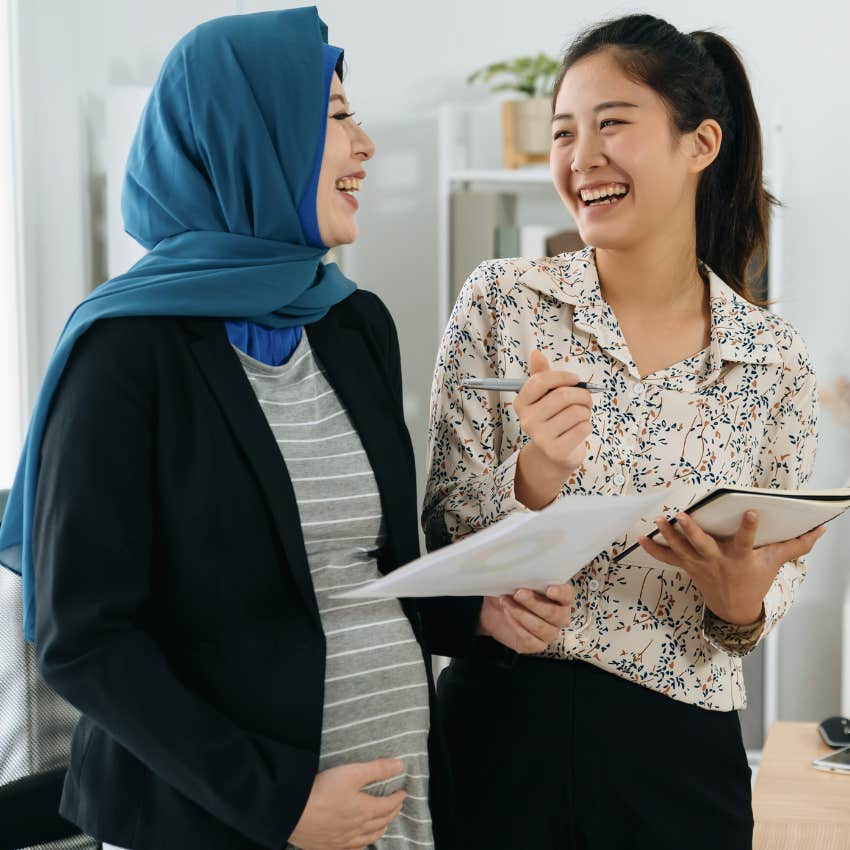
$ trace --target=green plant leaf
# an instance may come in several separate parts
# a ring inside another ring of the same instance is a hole
[[[490,85],[491,91],[516,91],[528,97],[541,96],[550,94],[556,76],[560,67],[560,61],[543,53],[533,56],[524,56],[493,63],[470,74],[466,81],[470,84],[480,82]]]

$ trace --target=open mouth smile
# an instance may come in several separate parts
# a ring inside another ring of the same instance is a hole
[[[346,178],[341,178],[336,181],[335,188],[338,190],[349,194],[360,190],[361,186],[361,180],[353,177]]]
[[[582,202],[585,207],[608,206],[618,205],[629,193],[629,188],[626,184],[618,183],[611,183],[598,186],[591,189],[583,189],[579,190],[579,196]]]
[[[364,172],[361,172],[356,175],[350,175],[340,178],[335,181],[335,188],[350,206],[354,210],[359,209],[359,204],[355,194],[360,191],[362,179],[366,177]]]

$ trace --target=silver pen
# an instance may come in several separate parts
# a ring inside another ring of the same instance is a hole
[[[505,392],[518,392],[525,383],[527,379],[470,378],[465,380],[461,383],[461,387],[467,389],[472,389],[487,390]],[[581,381],[574,385],[577,388],[585,389],[592,393],[597,392],[605,392],[605,388],[601,386]]]

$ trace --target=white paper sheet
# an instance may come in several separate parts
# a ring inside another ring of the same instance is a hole
[[[664,503],[668,491],[659,488],[640,495],[614,496],[569,496],[538,512],[524,512],[507,518],[454,544],[422,557],[378,580],[338,595],[342,598],[365,598],[497,595],[513,592],[520,587],[543,591],[547,586],[565,582],[587,565],[610,544],[625,537],[628,530],[642,518],[654,518]]]

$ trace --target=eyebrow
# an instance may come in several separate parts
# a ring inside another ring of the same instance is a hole
[[[638,105],[623,101],[607,101],[596,105],[593,109],[594,114],[605,110],[615,108],[639,108]],[[561,113],[553,115],[552,122],[562,119],[571,119],[575,117],[572,113]]]

